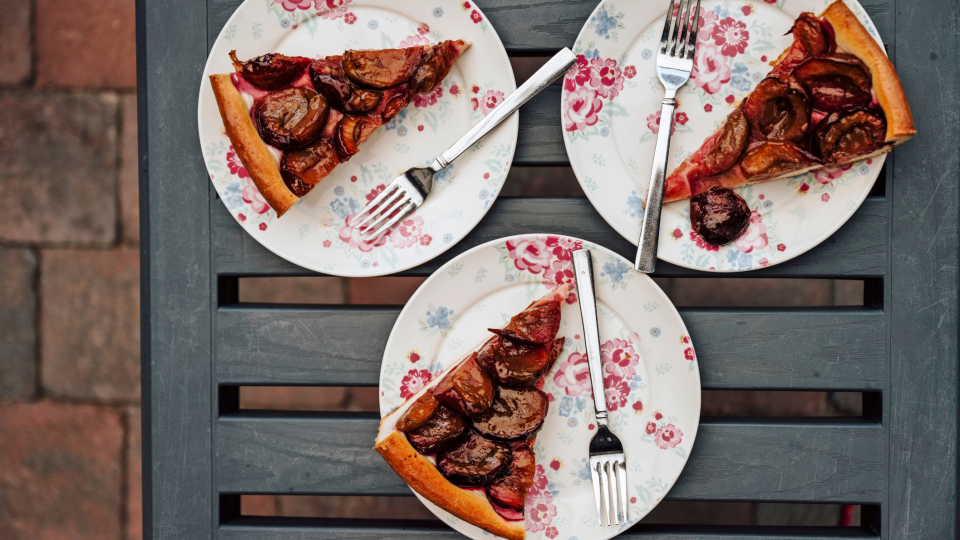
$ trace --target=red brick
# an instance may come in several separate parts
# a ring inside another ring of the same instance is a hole
[[[240,391],[240,407],[246,409],[289,410],[322,411],[343,410],[346,400],[347,389],[342,387],[243,387]]]
[[[131,89],[136,86],[136,64],[135,5],[132,0],[36,0],[37,85],[41,87],[72,88],[77,87]]]
[[[746,278],[675,278],[669,291],[665,291],[676,306],[715,307],[751,307],[832,306],[834,301],[832,280],[800,279]]]
[[[5,540],[60,540],[64,539],[115,540],[121,537],[121,504],[123,425],[120,413],[102,407],[41,402],[32,404],[0,403],[0,481],[0,529]]]
[[[571,167],[514,167],[510,169],[500,196],[538,196],[561,197],[583,197],[584,193]]]
[[[7,203],[0,215],[0,240],[28,243],[79,243],[105,245],[115,241],[117,228],[116,201],[116,184],[118,99],[115,95],[9,92],[0,92],[0,199]]]
[[[350,387],[349,406],[350,410],[357,410],[375,412],[379,412],[379,387]]]
[[[363,496],[277,496],[278,515],[290,517],[350,518],[367,519],[374,515],[379,519],[438,519],[419,500],[413,497]]]
[[[359,304],[404,305],[425,279],[417,277],[377,277],[373,278],[351,278],[347,279],[348,303]]]
[[[662,501],[641,521],[645,524],[672,524],[695,525],[753,525],[755,520],[755,504],[738,502],[680,501]]]
[[[247,516],[278,516],[278,497],[271,495],[243,495],[241,498],[241,514]]]
[[[824,392],[759,391],[719,390],[704,390],[702,394],[701,414],[705,416],[757,416],[761,417],[830,416],[838,414],[829,406]]]
[[[45,391],[54,396],[111,401],[139,399],[139,346],[140,334],[139,311],[139,253],[134,250],[119,249],[108,251],[82,250],[44,250],[41,255],[41,380]]]
[[[26,81],[30,75],[32,62],[31,35],[31,18],[32,2],[25,0],[0,0],[0,11],[3,15],[0,19],[0,84],[18,84]]]
[[[122,111],[122,120],[120,136],[120,144],[119,197],[121,217],[122,235],[122,240],[127,243],[135,245],[139,244],[139,183],[138,168],[137,95],[124,95],[121,101]]]
[[[37,299],[34,282],[37,264],[35,255],[29,250],[0,248],[0,397],[13,398],[26,398],[34,395],[36,391],[36,358],[37,342],[36,321]]]
[[[308,304],[342,304],[346,298],[345,287],[345,279],[337,277],[272,277],[270,278],[247,278],[239,280],[239,298],[241,302]]]
[[[126,441],[127,446],[126,459],[126,540],[142,540],[142,461],[141,412],[139,407],[131,407],[126,410],[127,426]]]

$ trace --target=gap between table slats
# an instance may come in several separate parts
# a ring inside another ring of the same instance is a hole
[[[440,522],[314,519],[290,518],[240,517],[232,520],[220,526],[217,537],[223,540],[288,540],[292,538],[299,540],[381,540],[386,537],[395,540],[461,540],[465,537]],[[880,538],[876,533],[857,527],[732,527],[728,526],[708,527],[651,525],[638,525],[617,536],[618,540],[846,540],[854,538]]]
[[[881,424],[864,419],[759,421],[702,419],[694,450],[681,476],[666,498],[673,500],[801,502],[876,504],[882,500],[884,448]],[[241,411],[219,417],[215,439],[217,492],[249,494],[384,495],[410,495],[409,487],[395,475],[378,453],[372,451],[380,416],[372,413],[278,413],[262,411]]]
[[[636,247],[607,225],[586,198],[502,197],[495,201],[490,211],[466,237],[443,254],[424,264],[395,275],[428,276],[448,261],[467,250],[491,240],[522,233],[543,233],[571,235],[607,247],[631,261],[635,258]],[[722,274],[729,277],[837,277],[860,278],[883,276],[886,272],[890,238],[888,231],[889,204],[884,198],[868,197],[852,217],[833,235],[805,254],[770,268],[736,274]],[[217,198],[211,201],[212,228],[215,272],[219,275],[236,276],[292,276],[319,275],[284,260],[270,252],[240,226]],[[703,272],[683,268],[660,261],[655,276],[661,277],[706,276]]]
[[[863,308],[765,310],[698,309],[685,308],[680,311],[696,348],[703,387],[711,389],[790,389],[852,391],[883,389],[886,348],[886,321],[883,311]],[[237,305],[220,308],[217,313],[215,363],[219,385],[282,385],[377,386],[385,343],[402,307],[343,306],[320,307]]]

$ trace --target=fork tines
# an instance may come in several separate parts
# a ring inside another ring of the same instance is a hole
[[[590,456],[591,475],[593,484],[599,524],[604,525],[604,515],[607,519],[606,525],[617,525],[621,523],[627,524],[627,502],[626,468],[624,454],[617,454]]]
[[[671,0],[670,7],[667,14],[660,44],[660,53],[673,57],[690,59],[694,58],[699,18],[700,0],[695,1],[697,5],[693,6],[693,0]]]
[[[369,240],[376,239],[382,233],[387,230],[414,210],[416,206],[407,194],[399,182],[395,180],[392,182],[365,207],[352,218],[350,226],[366,213],[367,217],[354,226],[360,232],[360,236]],[[373,229],[382,223],[379,229]]]

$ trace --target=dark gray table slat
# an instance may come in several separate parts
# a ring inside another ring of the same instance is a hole
[[[430,262],[400,274],[426,276],[462,252],[488,241],[507,236],[524,233],[566,234],[594,242],[615,251],[630,261],[634,260],[636,248],[608,225],[585,198],[546,198],[504,197],[497,200],[489,212],[467,236],[448,251]],[[735,275],[739,277],[865,277],[883,275],[887,268],[889,214],[887,202],[880,198],[868,198],[849,221],[833,235],[811,251],[794,259],[770,268]],[[215,271],[221,275],[255,276],[276,275],[316,275],[311,272],[284,260],[270,252],[242,229],[220,201],[212,201],[214,256]],[[704,273],[661,262],[657,265],[657,277],[704,276]]]
[[[462,540],[463,536],[440,522],[397,520],[389,521],[276,518],[242,517],[220,526],[218,537],[227,540],[381,540],[385,539],[402,540]],[[861,528],[847,527],[739,527],[722,526],[713,528],[691,526],[637,525],[616,537],[620,540],[838,540],[880,538],[876,533]]]
[[[884,313],[876,310],[802,310],[764,311],[680,309],[680,313],[692,335],[698,356],[703,388],[875,390],[883,387],[886,349]],[[220,308],[217,319],[216,367],[219,384],[256,385],[284,385],[373,386],[378,385],[382,353],[401,307],[341,307],[245,306]]]
[[[693,453],[667,499],[749,501],[875,503],[882,497],[884,455],[881,425],[869,423],[809,422],[705,422],[701,423]],[[219,420],[216,439],[217,489],[222,493],[337,494],[405,495],[411,492],[376,452],[371,451],[379,418],[342,414],[293,415],[287,416],[252,412],[227,415]]]
[[[512,54],[548,55],[565,46],[572,47],[585,22],[598,3],[594,0],[474,0],[496,29],[508,52]],[[242,0],[208,0],[210,21],[209,25],[211,44]],[[882,39],[887,40],[891,29],[890,4],[883,0],[863,0],[862,4],[876,25]],[[666,11],[666,2],[657,0],[651,4],[653,9]]]

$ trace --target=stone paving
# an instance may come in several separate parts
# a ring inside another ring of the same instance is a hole
[[[0,505],[0,537],[9,540],[134,540],[142,538],[139,354],[139,251],[134,16],[133,0],[0,0],[0,199],[4,204],[0,219]],[[855,282],[697,279],[658,281],[678,305],[740,305],[744,306],[853,305],[862,303],[862,284]],[[260,302],[403,304],[423,280],[406,278],[355,280],[335,278],[242,279],[240,300]],[[365,518],[372,510],[383,516],[432,518],[415,499],[294,497],[244,497],[244,513]],[[857,414],[857,397],[816,393],[762,395],[746,392],[705,393],[704,414],[740,415],[747,414],[790,415]],[[695,514],[701,523],[838,523],[838,507],[786,509],[773,505],[665,504],[649,520],[679,523]],[[325,410],[376,410],[376,388],[261,388],[242,391],[242,406],[250,408]],[[510,195],[550,194],[571,196],[583,194],[569,168],[513,170],[503,193]],[[520,81],[536,67],[536,59],[516,61]]]

